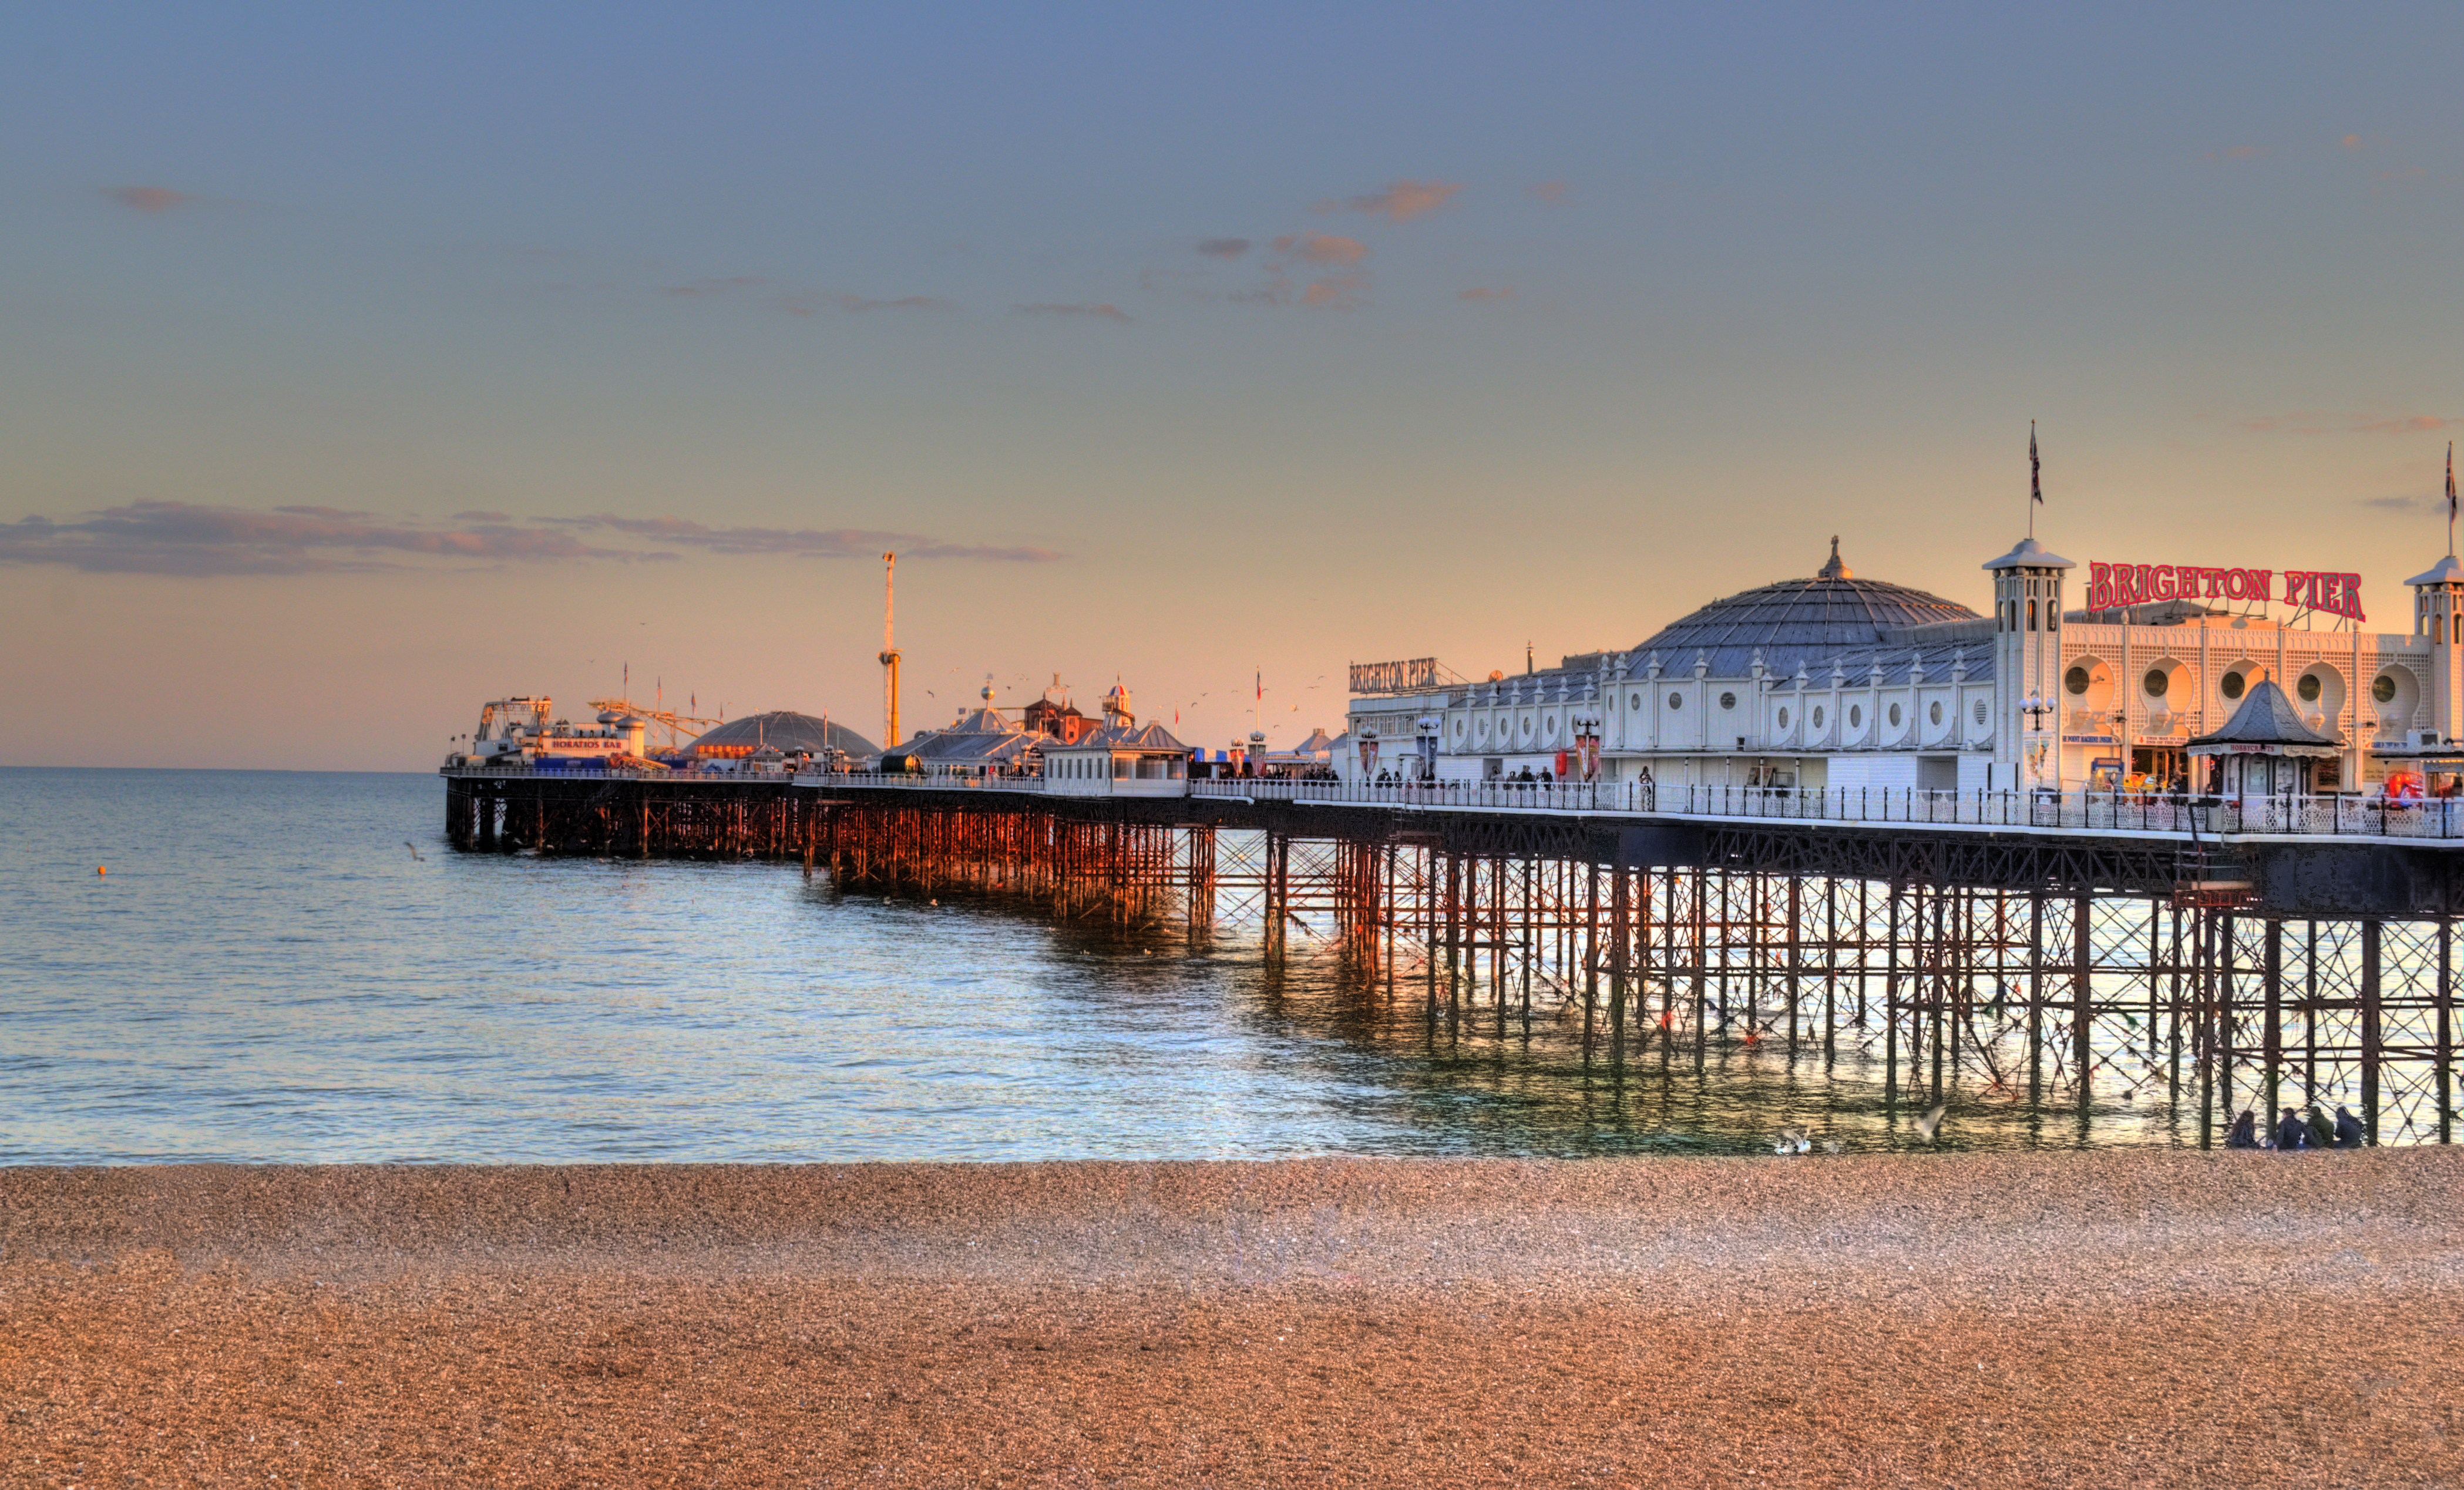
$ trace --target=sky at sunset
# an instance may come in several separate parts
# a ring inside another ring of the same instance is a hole
[[[2025,532],[2030,419],[2045,453],[2039,538],[2074,559],[2359,570],[2372,621],[2405,630],[2403,581],[2445,550],[2444,458],[2464,410],[2464,7],[1090,7],[172,6],[19,7],[0,42],[0,763],[427,769],[492,696],[550,692],[574,718],[621,683],[713,712],[800,708],[880,735],[881,552],[896,549],[908,729],[944,722],[991,677],[1013,707],[1061,674],[1086,708],[1118,676],[1145,716],[1212,749],[1262,717],[1275,745],[1341,722],[1345,663],[1433,654],[1464,676],[1639,639],[1714,596],[1814,571],[1836,532],[1854,569],[1983,605],[1987,561]]]

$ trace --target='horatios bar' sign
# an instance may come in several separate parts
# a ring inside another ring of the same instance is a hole
[[[2273,595],[2276,570],[2164,565],[2137,565],[2090,562],[2086,610],[2093,612],[2170,600],[2225,600],[2262,601],[2277,599],[2299,609],[2318,610],[2360,622],[2365,620],[2359,592],[2361,578],[2358,574],[2307,571],[2284,571],[2282,595]]]

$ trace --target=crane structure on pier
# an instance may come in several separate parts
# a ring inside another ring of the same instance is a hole
[[[634,714],[668,731],[668,749],[677,749],[681,743],[679,736],[697,736],[705,729],[722,721],[671,712],[659,708],[640,705],[623,697],[589,699],[591,706],[602,711]]]

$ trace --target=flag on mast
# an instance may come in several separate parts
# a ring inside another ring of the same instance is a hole
[[[1256,674],[1256,699],[1263,700],[1263,672],[1260,668]]]
[[[2040,467],[2035,431],[2035,422],[2032,420],[2031,426],[2030,449],[2032,501],[2038,506],[2043,502],[2040,479]]]
[[[2457,515],[2458,497],[2453,462],[2453,442],[2451,441],[2448,452],[2446,483],[2448,499],[2450,507],[2450,553],[2453,554],[2454,546],[2453,531]]]

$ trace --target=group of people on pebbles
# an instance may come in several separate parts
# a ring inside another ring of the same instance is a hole
[[[2255,1110],[2244,1109],[2228,1132],[2225,1147],[2231,1149],[2286,1151],[2325,1149],[2356,1149],[2365,1147],[2368,1139],[2362,1124],[2343,1106],[2338,1107],[2332,1122],[2317,1104],[2312,1104],[2306,1118],[2290,1106],[2284,1107],[2272,1131],[2263,1136],[2257,1130]]]

